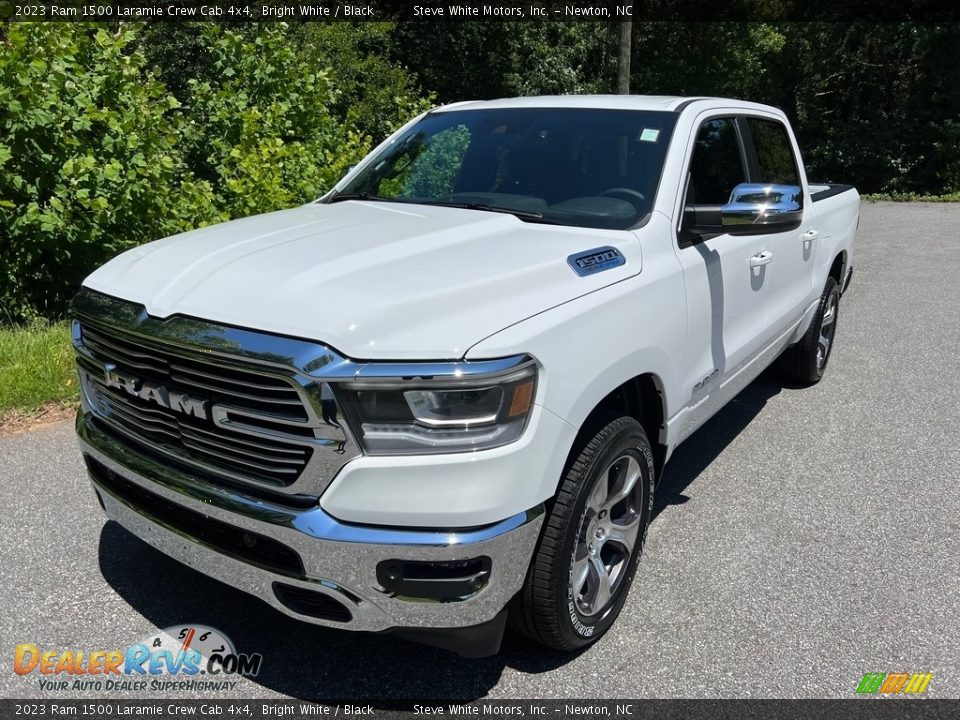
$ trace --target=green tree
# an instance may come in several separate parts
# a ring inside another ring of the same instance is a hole
[[[960,191],[960,92],[947,69],[960,66],[960,26],[953,24],[821,24],[795,27],[791,51],[802,74],[797,83],[795,114],[807,162],[818,178],[855,182],[863,192],[923,192],[944,193]]]
[[[391,56],[415,74],[426,90],[435,92],[440,102],[528,95],[597,92],[611,92],[615,71],[615,27],[607,23],[458,22],[454,23],[398,23],[393,27]]]
[[[510,35],[510,68],[505,77],[505,91],[507,95],[554,95],[574,93],[612,93],[616,72],[616,26],[607,23],[583,22],[579,23],[518,23],[509,25],[506,30]]]
[[[378,22],[339,23],[303,23],[292,27],[289,34],[290,41],[294,43],[304,68],[329,68],[336,81],[337,92],[330,107],[330,112],[349,127],[378,143],[409,120],[434,105],[433,99],[421,92],[412,73],[389,59],[394,24]]]
[[[440,102],[447,103],[462,100],[496,98],[510,95],[507,77],[514,69],[511,64],[514,36],[511,23],[491,22],[397,22],[392,33],[391,58],[412,71],[426,90],[435,93]]]
[[[370,146],[370,139],[347,127],[330,113],[337,96],[328,69],[304,67],[294,46],[286,41],[286,25],[264,26],[251,37],[214,25],[204,26],[200,32],[214,72],[210,78],[188,81],[184,149],[196,175],[210,182],[214,189],[217,208],[228,217],[238,217],[288,207],[315,198],[335,183],[347,166],[360,160]]]
[[[392,40],[393,24],[380,22],[338,23],[294,23],[284,28],[282,34],[285,42],[297,55],[300,75],[326,71],[336,86],[327,109],[331,115],[360,134],[369,136],[377,143],[406,121],[429,107],[430,100],[422,95],[411,72],[388,59]],[[204,31],[211,23],[156,23],[145,26],[138,45],[162,81],[178,99],[187,104],[191,96],[190,81],[218,83],[220,72],[216,66],[217,56],[209,51],[209,38]],[[272,32],[267,24],[226,24],[222,25],[251,42],[264,31]]]
[[[355,74],[345,85],[354,95],[345,101],[326,65],[320,44],[298,43],[285,25],[249,25],[239,31],[212,24],[181,26],[172,31],[145,30],[143,23],[104,26],[73,24],[13,24],[0,38],[0,320],[10,322],[40,315],[59,317],[84,276],[100,264],[130,247],[206,223],[288,207],[311,200],[330,188],[347,166],[361,158],[372,143],[368,132],[385,133],[422,108],[407,74],[397,74],[376,93],[366,93]],[[167,39],[146,54],[145,36]],[[372,117],[356,105],[382,109]],[[169,91],[160,78],[175,86],[176,95]]]
[[[117,32],[71,24],[16,23],[9,26],[0,50],[0,316],[5,321],[25,319],[35,315],[60,316],[81,279],[93,268],[126,248],[214,219],[211,187],[193,178],[180,153],[179,103],[156,79],[143,73],[145,57],[131,49],[136,30],[124,28]]]
[[[772,94],[774,83],[769,71],[786,45],[786,38],[778,28],[764,23],[639,23],[635,21],[631,88],[633,93],[696,96],[721,96],[762,102]]]

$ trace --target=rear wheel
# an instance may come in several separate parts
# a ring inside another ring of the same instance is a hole
[[[622,609],[638,563],[650,518],[654,484],[654,461],[649,441],[641,425],[633,418],[624,416],[609,422],[592,437],[571,466],[563,480],[547,520],[524,586],[511,607],[511,618],[515,626],[534,640],[556,649],[569,650],[585,646],[593,642],[609,629]]]
[[[838,285],[834,277],[829,277],[825,287],[816,313],[807,331],[801,340],[786,351],[782,357],[781,365],[785,373],[790,379],[803,384],[816,384],[823,376],[833,347],[837,324],[840,294]]]

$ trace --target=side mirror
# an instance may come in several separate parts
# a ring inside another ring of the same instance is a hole
[[[353,164],[348,165],[343,172],[340,178],[341,179],[342,179],[352,171],[357,165],[357,163],[353,163]]]
[[[793,185],[744,183],[736,186],[731,194],[730,200],[720,208],[722,232],[733,234],[747,234],[785,231],[799,227],[802,217],[802,187]]]

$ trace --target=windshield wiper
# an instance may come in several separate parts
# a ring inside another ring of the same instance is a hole
[[[523,210],[519,209],[476,202],[453,202],[416,200],[420,204],[493,212],[511,214],[521,219],[530,220],[539,220],[543,219],[543,214],[539,212]]]
[[[350,200],[377,201],[382,201],[389,202],[390,198],[385,198],[364,192],[355,192],[351,193],[339,193],[328,199],[326,203],[331,203]]]
[[[524,220],[538,221],[543,219],[543,213],[477,202],[452,202],[399,198],[390,198],[374,195],[364,192],[355,192],[353,193],[337,193],[326,202],[331,203],[342,201],[354,200],[386,202],[396,202],[437,206],[510,214]]]

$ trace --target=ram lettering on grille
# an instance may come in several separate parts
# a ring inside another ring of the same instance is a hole
[[[212,481],[242,482],[291,489],[292,494],[306,491],[314,476],[297,485],[316,448],[323,445],[325,439],[316,437],[317,420],[293,383],[272,368],[183,349],[160,338],[146,338],[85,319],[75,327],[75,345],[84,395],[97,422],[138,451],[164,455],[167,462],[186,467]]]
[[[191,397],[188,394],[169,390],[161,385],[144,381],[132,375],[118,371],[115,365],[105,365],[104,381],[109,386],[124,390],[129,394],[159,405],[165,408],[202,419],[208,419],[209,401]]]

